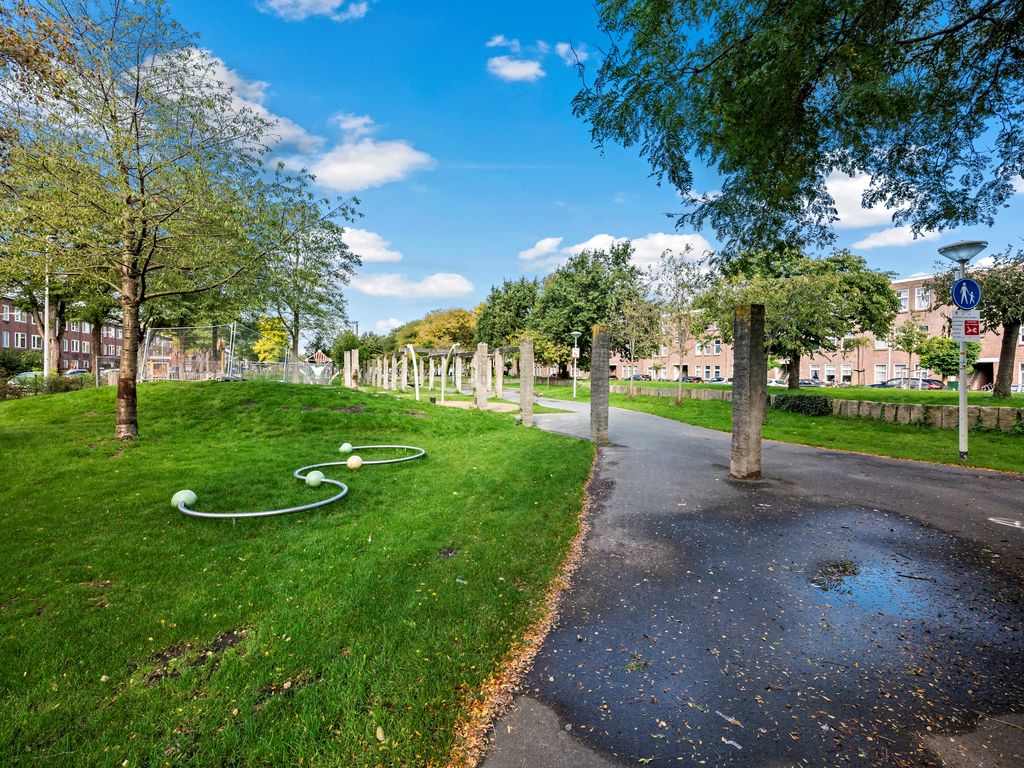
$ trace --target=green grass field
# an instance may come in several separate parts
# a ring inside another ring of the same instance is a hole
[[[230,382],[139,387],[141,439],[129,445],[113,441],[113,390],[108,388],[0,403],[0,765],[345,766],[444,763],[452,748],[454,725],[480,686],[532,621],[578,527],[582,490],[593,456],[590,444],[516,426],[512,416],[461,411],[332,388]],[[297,505],[332,495],[333,486],[310,489],[290,475],[300,465],[341,459],[337,446],[343,443],[408,443],[428,449],[427,458],[406,464],[327,471],[350,485],[349,495],[332,506],[300,514],[237,522],[190,519],[170,508],[171,493],[190,487],[204,511],[240,511]]]
[[[815,417],[769,409],[762,435],[767,439],[900,458],[958,465],[958,431],[914,425],[893,424],[866,419],[831,416]],[[676,405],[673,398],[638,395],[634,396],[610,394],[611,406],[641,411],[686,423],[726,432],[731,431],[731,404],[725,401],[684,399]],[[968,466],[1024,473],[1024,435],[993,432],[971,431]],[[571,387],[538,387],[538,396],[571,401]],[[589,400],[589,390],[579,390],[577,400]]]

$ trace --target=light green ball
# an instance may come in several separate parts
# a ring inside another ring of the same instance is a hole
[[[354,448],[351,443],[345,442],[340,446],[339,451],[343,453],[351,453]]]
[[[181,503],[184,503],[186,507],[192,507],[197,501],[197,496],[193,491],[185,489],[177,492],[172,496],[171,502],[173,508],[177,509]]]
[[[306,484],[311,487],[316,487],[320,486],[325,476],[321,471],[315,470],[308,473],[305,479]]]

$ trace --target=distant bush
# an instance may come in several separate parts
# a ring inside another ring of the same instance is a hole
[[[822,396],[814,395],[780,394],[774,397],[773,407],[777,410],[811,416],[823,416],[832,415],[832,408],[830,399]]]
[[[24,392],[22,387],[15,383],[0,379],[0,401],[12,399],[17,399],[23,396]]]

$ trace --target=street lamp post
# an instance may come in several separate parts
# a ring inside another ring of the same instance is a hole
[[[576,331],[572,331],[571,334],[573,338],[573,399],[575,399],[577,395],[577,375],[579,354],[578,339],[583,333]]]
[[[43,378],[45,382],[48,378],[50,373],[49,366],[50,326],[49,297],[49,261],[47,257],[44,281],[44,317],[43,321],[44,325],[43,334]]]
[[[958,403],[959,455],[961,460],[966,460],[968,456],[967,392],[967,366],[966,361],[967,341],[960,340],[959,345]],[[962,279],[966,277],[966,264],[988,246],[988,242],[984,241],[961,241],[938,249],[939,253],[957,264],[958,268],[957,278]]]

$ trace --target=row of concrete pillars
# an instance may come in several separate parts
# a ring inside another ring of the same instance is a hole
[[[767,364],[764,335],[764,307],[760,305],[746,305],[735,308],[733,333],[734,365],[732,408],[732,440],[729,471],[733,478],[749,480],[761,477],[761,428],[765,417]],[[429,390],[435,390],[435,378],[443,384],[449,382],[455,391],[462,391],[464,374],[464,356],[453,351],[442,357],[438,355],[422,356],[409,349],[404,354],[376,357],[367,365],[366,378],[370,386],[394,390],[408,390],[412,373],[412,384],[418,393],[422,383]],[[608,446],[610,332],[607,326],[597,325],[592,328],[590,395],[590,438],[596,446]],[[504,359],[500,348],[490,352],[486,344],[480,343],[469,360],[468,372],[477,407],[485,410],[490,392],[499,398],[503,396]],[[523,425],[533,426],[534,340],[526,336],[520,344],[519,371],[531,373],[520,377],[520,408]],[[359,377],[358,349],[345,355],[345,386],[358,386]]]

